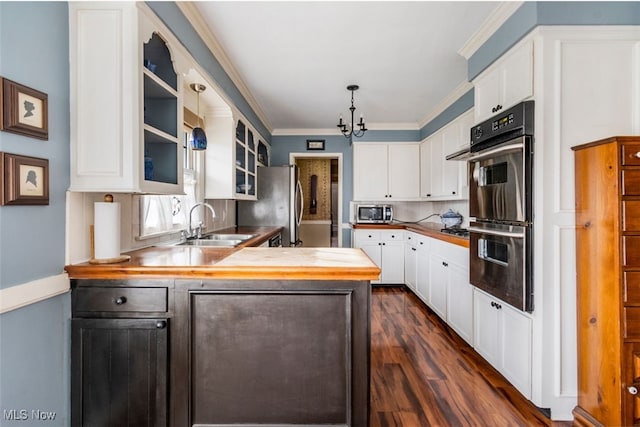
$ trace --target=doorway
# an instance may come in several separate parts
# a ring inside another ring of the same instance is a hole
[[[304,207],[302,220],[299,231],[300,238],[303,242],[302,246],[311,247],[342,247],[342,153],[290,153],[290,164],[299,166],[299,177],[303,190]]]

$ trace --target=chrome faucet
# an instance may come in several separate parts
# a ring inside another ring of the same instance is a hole
[[[215,220],[216,215],[213,207],[209,204],[205,202],[198,202],[190,209],[189,213],[188,236],[186,237],[194,238],[192,237],[202,238],[202,222],[201,220],[195,230],[192,228],[192,214],[195,209],[199,206],[204,206],[208,208],[212,214],[212,216]]]

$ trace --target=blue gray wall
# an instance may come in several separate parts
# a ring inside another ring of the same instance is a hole
[[[46,206],[0,206],[0,289],[63,273],[65,246],[65,192],[69,185],[69,95],[68,8],[66,2],[0,2],[0,75],[48,94],[49,110],[49,141],[44,141],[0,131],[0,151],[49,159],[50,204]],[[68,426],[69,388],[69,328],[70,308],[69,295],[65,294],[0,315],[0,425],[6,427],[17,425],[35,425]],[[4,410],[39,410],[56,412],[55,421],[8,421]]]

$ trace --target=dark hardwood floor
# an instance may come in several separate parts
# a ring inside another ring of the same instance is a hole
[[[492,367],[405,287],[372,287],[371,365],[371,398],[370,427],[395,426],[413,427],[426,426],[570,426],[571,422],[552,422],[522,396]]]

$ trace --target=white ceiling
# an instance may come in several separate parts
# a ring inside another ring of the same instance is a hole
[[[361,87],[355,94],[356,117],[363,113],[369,129],[418,129],[445,98],[467,81],[466,60],[458,52],[503,2],[470,1],[429,1],[323,2],[289,1],[281,2],[213,1],[193,3],[235,70],[231,74],[239,77],[255,102],[254,108],[274,134],[284,134],[299,129],[326,130],[337,133],[335,126],[340,113],[346,118],[350,104],[350,93],[345,86],[356,83]]]

